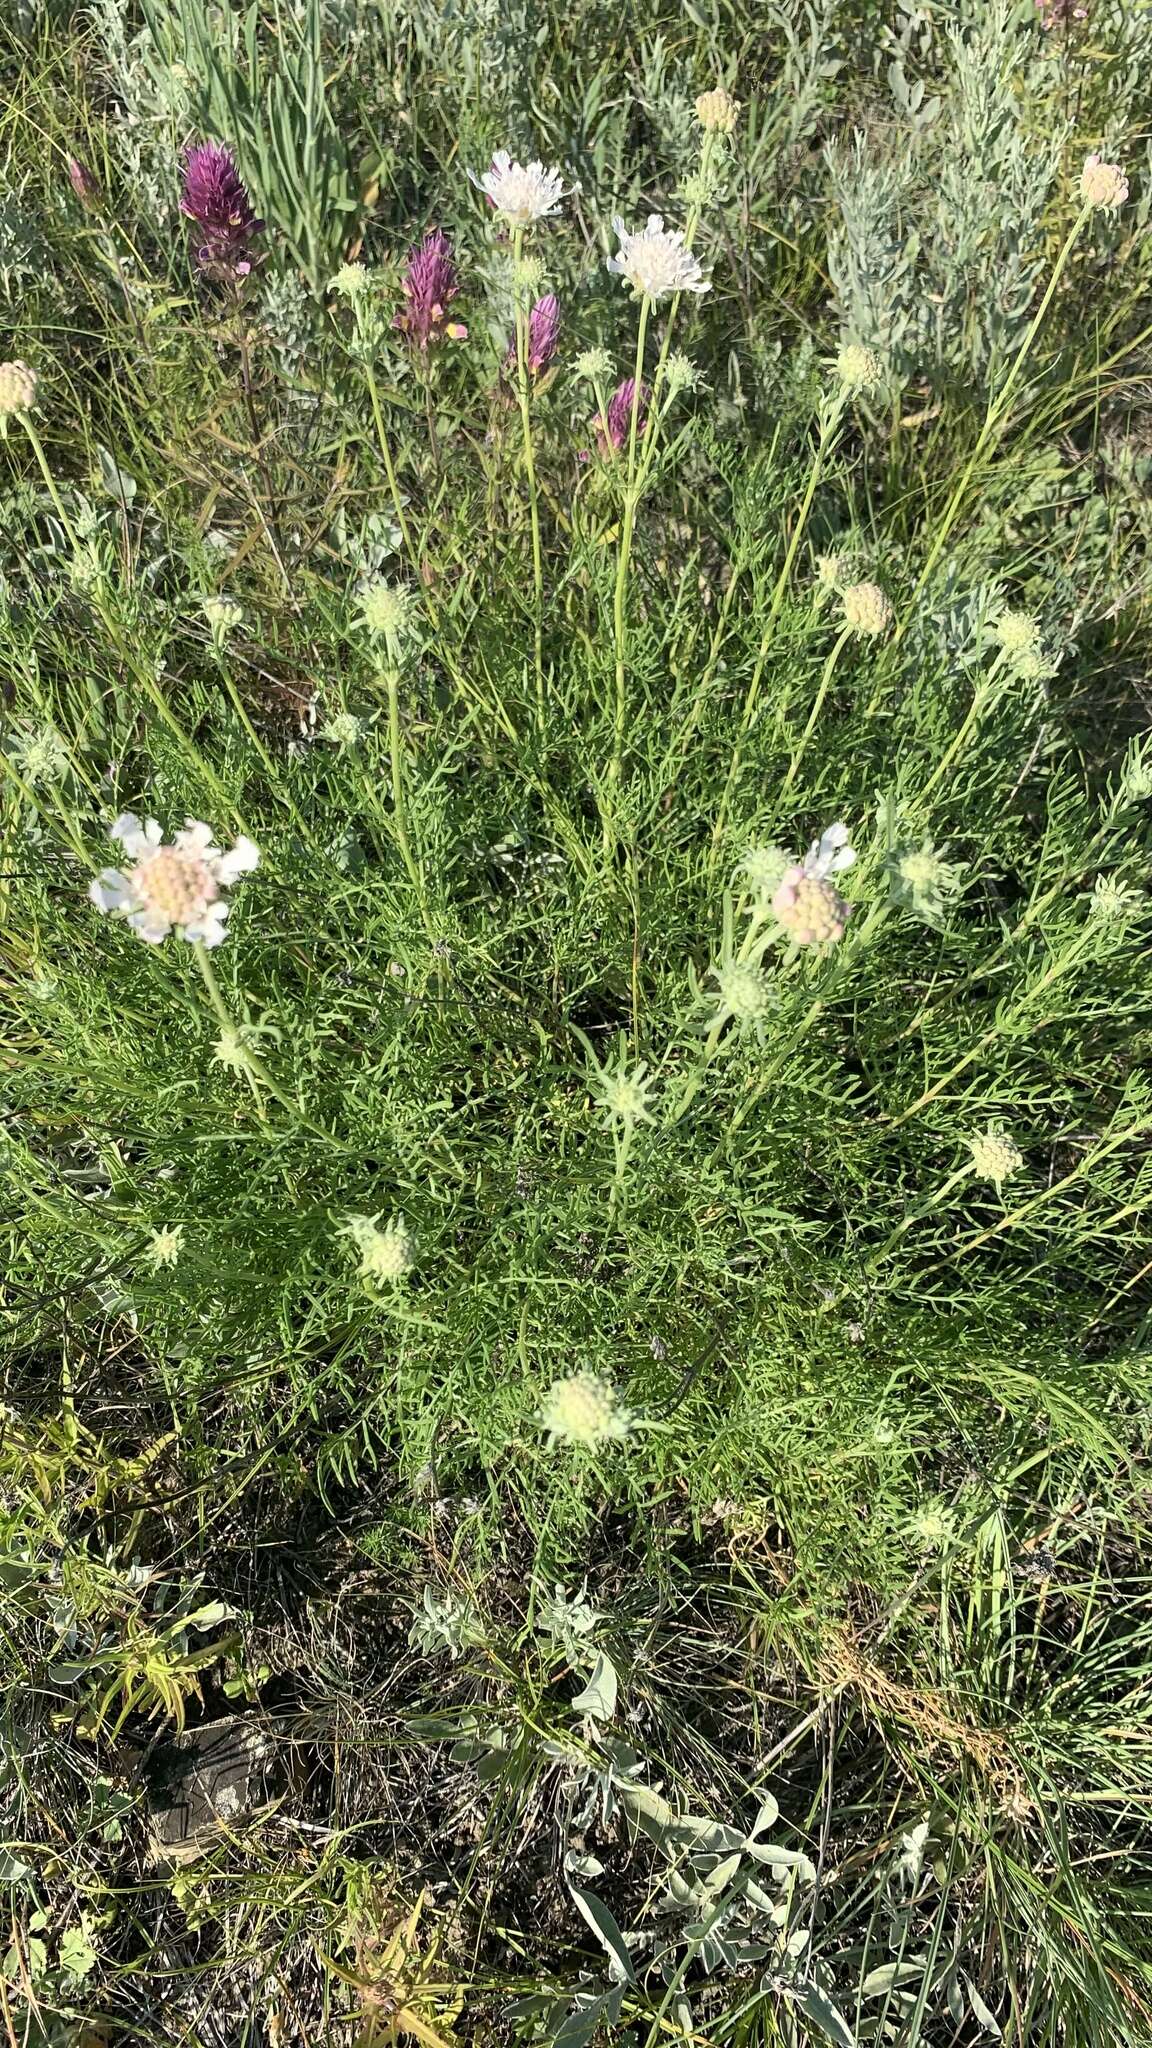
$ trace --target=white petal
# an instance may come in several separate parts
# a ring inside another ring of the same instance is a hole
[[[141,938],[151,944],[161,943],[168,935],[171,928],[170,920],[154,910],[144,909],[129,913],[128,922]]]
[[[134,893],[127,877],[117,870],[105,868],[89,885],[89,898],[101,912],[117,911],[122,909],[133,900]]]
[[[149,847],[157,847],[163,842],[163,831],[161,826],[155,818],[149,818],[145,820],[144,831],[144,838]]]
[[[658,214],[649,214],[647,222],[647,234],[656,235],[663,233],[664,229],[663,217]]]
[[[213,837],[213,829],[201,821],[189,818],[186,822],[185,828],[174,835],[174,845],[201,853],[212,847]]]
[[[148,844],[147,837],[138,817],[130,812],[119,815],[110,829],[109,837],[120,842],[131,858],[138,858]]]
[[[207,949],[213,949],[222,944],[227,935],[227,920],[228,904],[219,901],[209,907],[198,922],[183,928],[181,936],[190,941],[200,940]]]
[[[215,869],[220,882],[227,886],[241,875],[254,871],[260,864],[260,850],[250,838],[241,834],[231,849],[221,854],[215,863]]]

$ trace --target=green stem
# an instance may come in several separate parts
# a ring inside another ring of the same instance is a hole
[[[892,646],[898,645],[915,613],[916,601],[931,576],[968,496],[971,480],[985,451],[998,432],[1032,346],[1046,315],[1072,250],[1091,209],[1086,203],[1077,216],[1059,252],[1045,293],[1000,391],[990,402],[980,434],[950,499],[926,561],[911,596],[908,608],[893,637]]]
[[[224,812],[243,831],[246,825],[216,773],[185,732],[158,687],[150,664],[139,659],[136,649],[124,636],[113,613],[96,592],[91,599],[117,655],[123,662],[223,806]],[[52,501],[76,556],[81,553],[81,544],[62,502],[42,445],[30,416],[24,415],[21,420]]]
[[[308,1122],[301,1114],[299,1105],[284,1093],[255,1054],[244,1044],[243,1037],[225,1002],[203,941],[198,939],[193,942],[193,951],[214,1012],[225,1033],[238,1041],[243,1049],[246,1070],[254,1083],[258,1083],[298,1121]],[[263,1119],[264,1113],[262,1104],[254,1086],[258,1110]],[[328,1134],[318,1130],[318,1135],[328,1138]],[[308,1129],[318,1129],[308,1123]]]
[[[378,443],[385,470],[394,511],[408,557],[418,579],[420,572],[420,562],[406,518],[382,410],[374,368],[370,360],[364,359],[364,369],[377,435]]]
[[[399,665],[392,656],[385,677],[387,691],[393,806],[393,817],[397,839],[407,871],[423,903],[423,879],[413,854],[407,824],[399,709]]]
[[[628,467],[614,597],[615,681],[615,715],[610,780],[618,784],[622,774],[627,708],[626,659],[627,647],[626,590],[638,493],[636,487],[636,454],[639,412],[641,407],[645,344],[651,302],[646,294],[642,299],[638,327],[628,451]]]
[[[81,544],[60,496],[38,434],[30,415],[23,414],[21,421],[55,509],[63,527],[67,538],[77,557],[81,554]]]
[[[936,785],[943,777],[961,751],[989,700],[995,693],[995,681],[1006,657],[1002,649],[986,676],[982,677],[974,690],[972,702],[961,725],[919,796],[919,802],[925,802]]]
[[[854,629],[846,624],[842,629],[827,659],[813,706],[800,740],[792,756],[780,792],[781,797],[790,789],[798,771],[809,741],[818,721],[839,657]]]
[[[528,362],[529,322],[528,311],[523,301],[519,276],[522,259],[524,228],[518,227],[514,239],[514,278],[517,363],[517,382],[525,468],[528,486],[533,562],[534,592],[534,649],[538,724],[544,723],[543,637],[543,573],[539,506],[530,411]]]
[[[844,413],[846,400],[838,394],[831,402],[821,424],[820,434],[796,521],[772,595],[741,720],[741,734],[747,731],[755,712],[764,669],[771,643],[774,625],[784,600],[793,568],[828,452],[834,440]]]

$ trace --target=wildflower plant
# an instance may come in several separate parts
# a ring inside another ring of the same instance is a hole
[[[12,2026],[134,2025],[188,2039],[323,2025],[390,2039],[413,2014],[432,2039],[864,2038],[889,2031],[1145,2048],[1142,1865],[1152,1637],[1140,1567],[1147,1450],[1150,755],[1147,694],[1150,17],[1135,7],[888,10],[727,9],[715,20],[524,2],[394,10],[303,0],[249,36],[229,9],[96,4],[76,34],[16,38],[0,225],[5,552],[0,569],[0,897],[5,989],[1,1462]],[[187,1766],[227,1852],[184,1861],[176,1782]]]

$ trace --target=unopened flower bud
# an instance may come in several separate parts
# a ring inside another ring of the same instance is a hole
[[[870,582],[860,582],[850,586],[841,593],[845,624],[854,632],[872,636],[883,634],[892,620],[892,606],[880,586]]]
[[[740,103],[721,86],[697,96],[695,103],[695,112],[701,128],[707,133],[722,133],[731,136],[736,126]]]

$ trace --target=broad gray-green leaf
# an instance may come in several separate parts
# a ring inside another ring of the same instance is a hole
[[[764,1830],[774,1825],[779,1817],[779,1806],[773,1795],[767,1793],[762,1802],[755,1822],[746,1839],[750,1843]]]
[[[592,1672],[584,1688],[571,1701],[572,1709],[601,1721],[612,1720],[616,1710],[618,1687],[617,1673],[610,1659],[602,1652],[598,1652]]]
[[[892,1962],[879,1966],[867,1974],[860,1988],[860,1995],[865,1998],[884,1995],[901,1986],[922,1981],[926,1966],[926,1958],[915,1958],[902,1962]]]
[[[1002,2028],[975,1988],[970,1979],[965,1974],[964,1983],[972,2013],[977,2022],[998,2040],[1003,2038]]]
[[[635,1975],[630,1955],[621,1930],[607,1905],[594,1894],[570,1883],[570,1889],[577,1908],[609,1956],[609,1974],[616,1983],[635,1982]]]
[[[857,2038],[839,2010],[815,1984],[809,1984],[794,1994],[800,2010],[837,2048],[859,2048]]]

